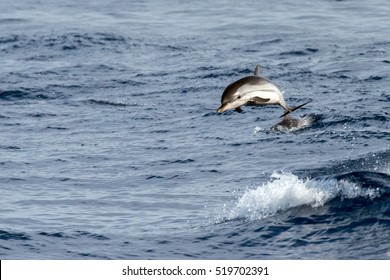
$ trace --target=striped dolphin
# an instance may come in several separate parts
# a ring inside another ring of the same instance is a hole
[[[287,104],[281,92],[278,87],[274,85],[271,81],[264,77],[260,76],[260,66],[257,64],[253,76],[247,76],[236,81],[227,86],[222,95],[221,104],[217,110],[218,114],[230,109],[234,109],[239,112],[242,112],[241,106],[259,106],[275,104],[279,105],[285,109],[284,114],[280,117],[283,117],[290,113],[291,113],[312,101],[311,100],[291,109]]]

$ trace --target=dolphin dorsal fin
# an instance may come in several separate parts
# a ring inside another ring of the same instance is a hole
[[[258,64],[255,69],[254,74],[256,76],[260,76],[260,67]]]

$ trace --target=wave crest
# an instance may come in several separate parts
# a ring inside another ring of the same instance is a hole
[[[326,203],[338,197],[345,199],[366,198],[371,200],[382,195],[380,188],[374,186],[370,187],[362,187],[356,182],[352,182],[346,179],[339,180],[335,178],[315,179],[300,179],[296,175],[289,173],[275,173],[271,175],[271,180],[254,189],[247,190],[242,197],[240,197],[235,205],[228,215],[229,220],[242,218],[252,220],[261,219],[287,210],[292,208],[306,205],[314,208],[322,206]]]

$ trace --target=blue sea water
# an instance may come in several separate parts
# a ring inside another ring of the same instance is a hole
[[[102,1],[1,0],[0,8],[0,259],[390,259],[390,5],[387,0],[357,1],[306,0],[256,1],[157,1]],[[262,73],[282,89],[288,103],[293,106],[313,98],[311,103],[293,113],[293,117],[314,121],[300,129],[274,129],[284,111],[278,106],[244,107],[241,114],[233,111],[217,114],[222,92],[229,83],[252,73],[257,64],[261,65]]]

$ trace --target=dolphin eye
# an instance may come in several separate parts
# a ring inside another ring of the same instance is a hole
[[[238,96],[237,99],[240,99],[241,97],[242,96]]]

